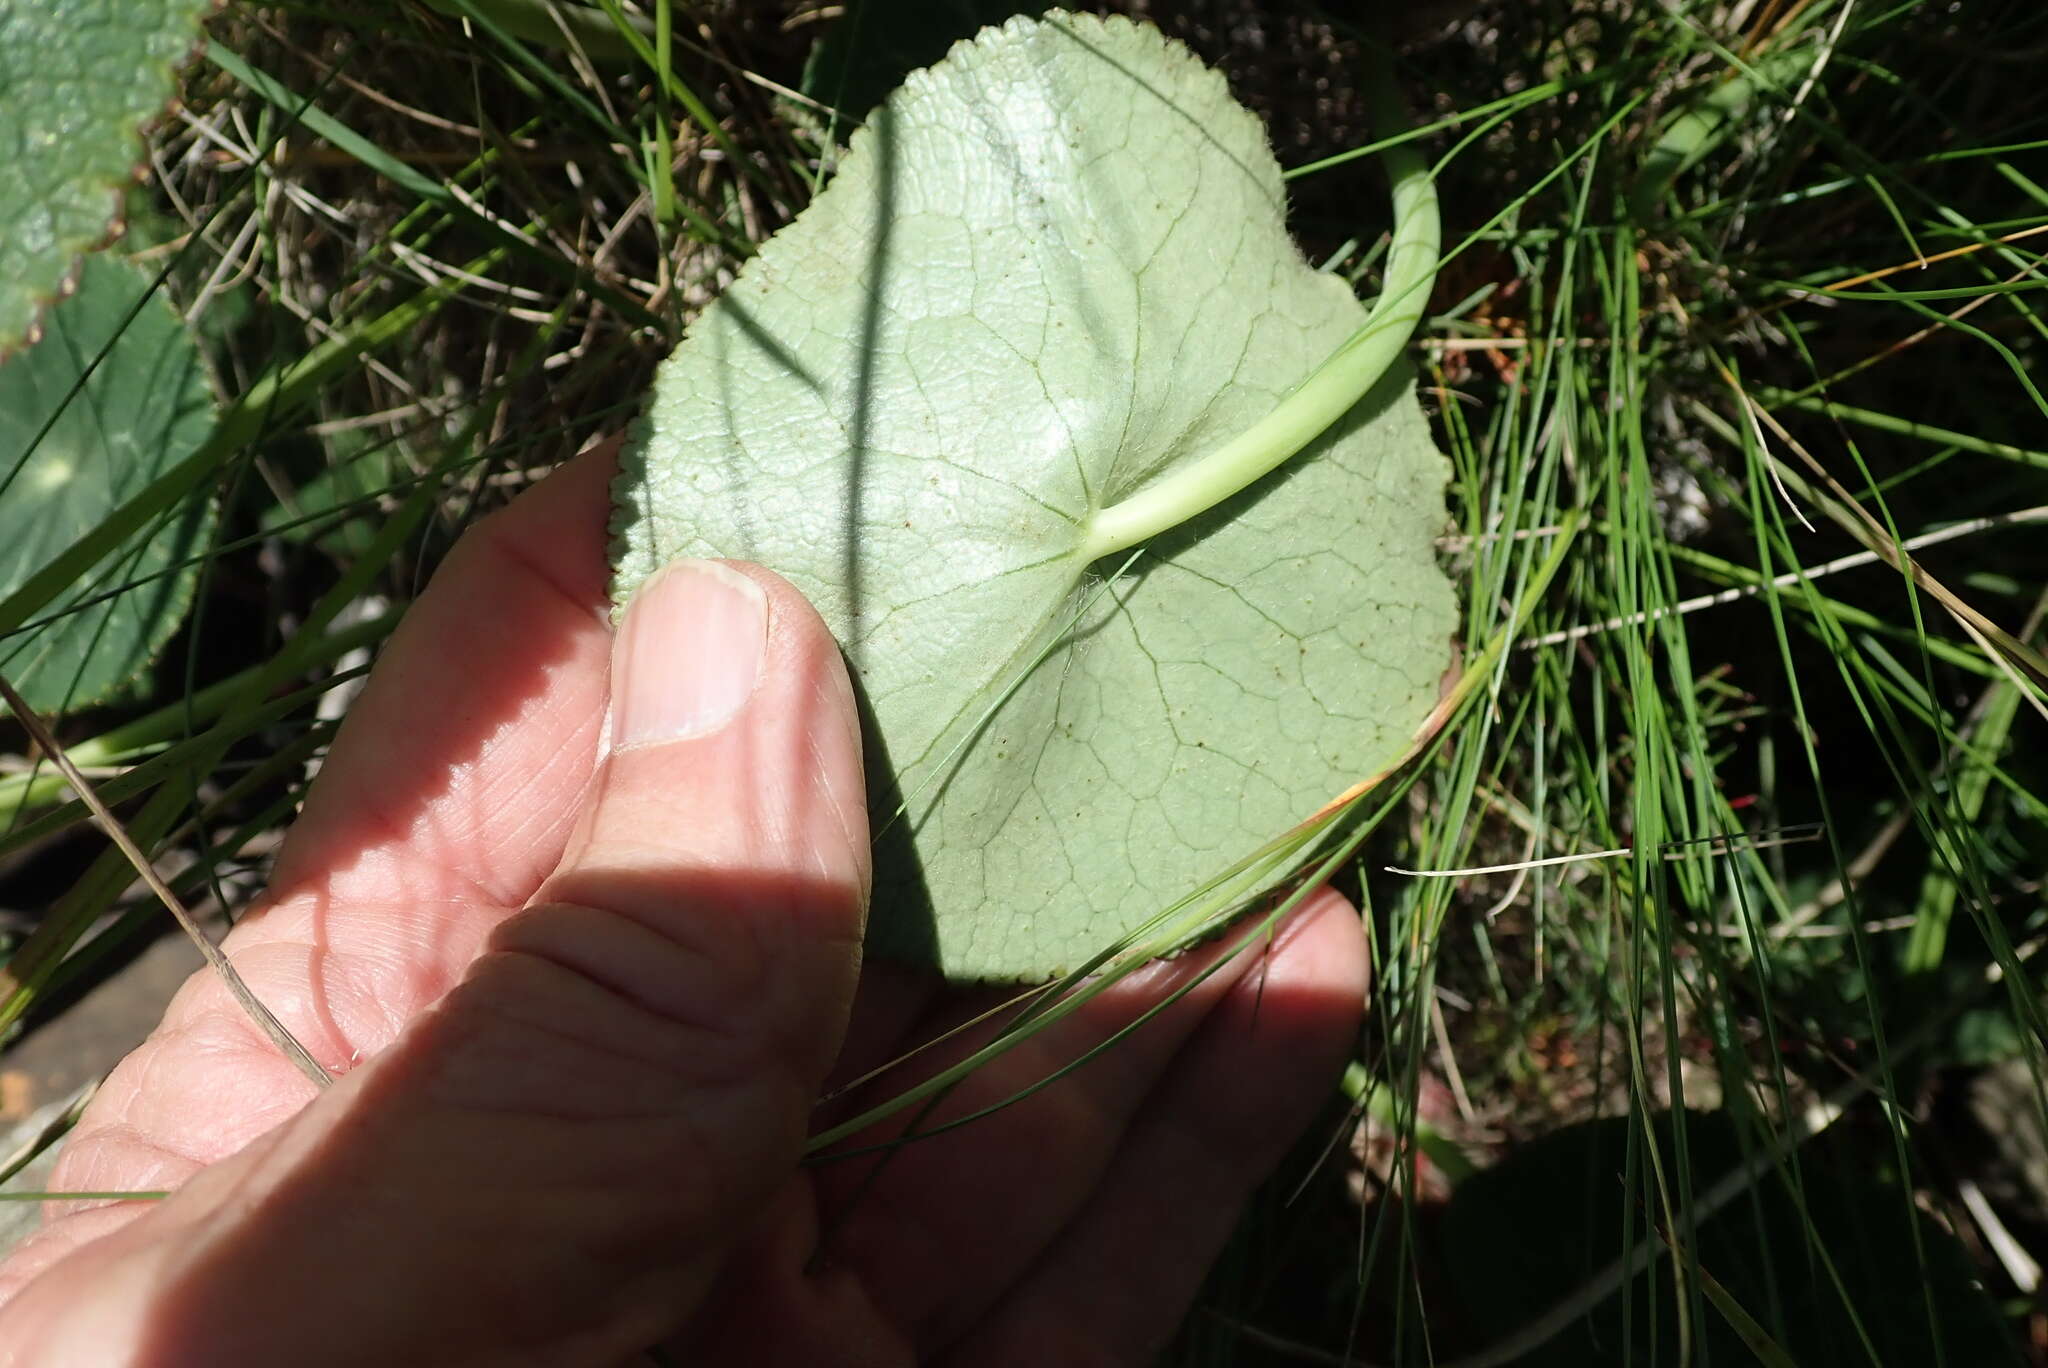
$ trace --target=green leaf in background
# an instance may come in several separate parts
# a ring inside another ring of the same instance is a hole
[[[132,171],[142,157],[137,128],[164,108],[174,91],[174,69],[197,42],[199,17],[211,7],[211,0],[0,0],[0,356],[27,337],[42,306],[56,295],[77,257],[108,238]]]
[[[279,491],[277,502],[267,505],[259,519],[263,529],[295,542],[310,543],[338,559],[351,560],[367,551],[377,532],[377,499],[403,483],[414,472],[395,445],[357,432],[332,433],[325,441],[326,462],[288,492]]]
[[[9,593],[119,505],[194,451],[212,427],[211,395],[199,355],[180,318],[161,300],[149,300],[129,319],[152,278],[117,260],[95,255],[82,262],[78,290],[50,311],[41,340],[0,367],[0,598]],[[190,603],[197,565],[214,517],[209,499],[189,498],[41,614],[44,624],[0,641],[0,669],[39,711],[69,711],[104,699],[140,674],[178,627]],[[124,585],[132,586],[79,611],[64,610]],[[73,387],[105,348],[107,354],[74,396]]]
[[[747,557],[789,576],[816,604],[848,653],[865,703],[877,869],[871,950],[937,964],[955,978],[1034,979],[1077,966],[1397,755],[1436,700],[1456,621],[1455,598],[1434,557],[1447,471],[1404,373],[1387,377],[1337,425],[1270,476],[1152,541],[1105,593],[1100,578],[1125,562],[1090,534],[1098,512],[1249,429],[1359,328],[1366,312],[1340,280],[1310,269],[1285,232],[1281,178],[1259,123],[1183,48],[1131,22],[1067,16],[992,29],[909,81],[854,137],[840,174],[796,223],[769,242],[666,362],[617,484],[618,600],[678,555]]]

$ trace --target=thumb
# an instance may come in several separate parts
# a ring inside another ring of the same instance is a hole
[[[684,560],[657,575],[635,596],[615,647],[610,753],[557,872],[544,883],[531,914],[504,928],[502,947],[565,959],[659,1015],[746,1052],[772,1051],[760,1060],[715,1052],[685,1062],[692,1069],[744,1069],[744,1080],[757,1080],[761,1069],[801,1086],[803,1112],[837,1052],[856,976],[868,871],[868,840],[858,726],[849,683],[837,647],[814,611],[790,585],[760,568]],[[598,924],[617,928],[617,937],[590,934]]]
[[[386,1050],[339,1081],[284,1127],[196,1177],[157,1210],[30,1284],[12,1310],[42,1300],[60,1341],[93,1321],[76,1298],[120,1287],[129,1300],[96,1327],[118,1324],[141,1362],[614,1364],[669,1334],[700,1300],[731,1239],[795,1166],[815,1092],[840,1043],[858,970],[868,846],[857,725],[849,682],[831,635],[793,587],[757,567],[686,560],[652,578],[631,604],[613,648],[611,752],[599,769],[562,863],[530,905],[503,923],[462,982]]]

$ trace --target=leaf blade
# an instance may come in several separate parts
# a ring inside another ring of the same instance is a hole
[[[1098,585],[1089,523],[1104,508],[1248,428],[1359,328],[1366,312],[1340,281],[1311,270],[1285,232],[1280,175],[1260,126],[1186,50],[1130,22],[1063,17],[993,29],[910,81],[855,134],[839,176],[797,224],[767,244],[667,362],[648,416],[624,456],[618,492],[619,597],[677,555],[747,557],[784,573],[814,601],[846,650],[867,708],[874,810],[910,809],[878,848],[873,952],[935,962],[956,978],[1044,978],[1077,964],[1398,753],[1435,703],[1456,617],[1452,591],[1434,562],[1446,474],[1405,375],[1392,376],[1284,469],[1152,542],[1139,570],[1068,627]]]
[[[42,307],[58,294],[78,258],[116,231],[121,193],[142,155],[136,130],[163,108],[173,94],[173,72],[194,45],[208,0],[6,0],[0,12],[0,138],[0,259],[0,355],[31,334]]]

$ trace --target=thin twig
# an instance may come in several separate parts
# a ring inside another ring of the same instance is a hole
[[[1476,1121],[1476,1114],[1462,1077],[1449,1036],[1441,1001],[1432,995],[1430,1003],[1431,1024],[1444,1074],[1462,1118],[1468,1124]]]
[[[2048,662],[1954,592],[1910,556],[1885,525],[1873,515],[1768,411],[1738,385],[1733,375],[1723,367],[1723,376],[1742,403],[1800,459],[1834,498],[1828,499],[1816,492],[1808,495],[1841,527],[1935,599],[2021,691],[2021,696],[2048,719],[2048,706],[2040,696],[2048,687]],[[1763,450],[1763,457],[1780,476],[1791,472],[1774,456]]]
[[[1813,567],[1784,572],[1767,581],[1739,586],[1688,599],[1657,609],[1645,610],[1525,639],[1518,648],[1525,650],[1570,643],[1590,636],[1737,601],[1851,569],[1884,562],[1886,558],[1873,550],[1851,553]],[[1897,544],[1902,551],[1915,550],[1983,531],[2010,526],[2048,522],[2048,504],[2002,514],[1987,515],[1917,535]]]
[[[1681,861],[1696,853],[1691,847],[1703,845],[1714,847],[1709,853],[1729,854],[1738,851],[1764,849],[1819,840],[1819,824],[1805,824],[1784,829],[1773,839],[1746,838],[1741,836],[1711,836],[1663,844],[1656,849],[1657,856],[1667,861]],[[1512,872],[1635,855],[1635,847],[1623,847],[1484,866],[1422,870],[1385,865],[1385,872],[1417,878],[1450,878]]]
[[[2041,1285],[2042,1267],[2004,1225],[1975,1181],[1966,1178],[1958,1181],[1958,1193],[1966,1209],[1978,1225],[1984,1240],[2015,1286],[2023,1295],[2032,1296]]]
[[[327,1088],[333,1078],[250,990],[225,954],[212,942],[176,894],[158,874],[148,856],[139,848],[39,717],[4,676],[0,674],[0,696],[30,736],[75,791],[102,830],[134,868],[139,876],[170,912],[242,1008],[270,1040],[317,1086]]]

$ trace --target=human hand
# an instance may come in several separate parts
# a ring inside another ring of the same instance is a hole
[[[756,567],[697,564],[665,575],[636,599],[616,639],[605,618],[609,448],[584,455],[466,536],[386,649],[279,856],[270,890],[225,942],[243,978],[337,1080],[317,1092],[204,971],[185,985],[153,1036],[112,1074],[71,1137],[54,1181],[70,1191],[175,1189],[162,1203],[68,1203],[0,1269],[0,1364],[622,1364],[661,1344],[706,1364],[1142,1364],[1173,1330],[1248,1193],[1326,1095],[1361,1011],[1365,958],[1354,912],[1327,890],[1308,898],[1270,946],[1237,957],[1100,1059],[992,1116],[875,1159],[797,1166],[818,1095],[985,1011],[999,995],[955,992],[898,966],[859,964],[869,839],[852,694],[831,636],[792,587]],[[922,1126],[1006,1099],[1101,1042],[1213,964],[1221,945],[1146,967],[967,1078]],[[907,1073],[930,1072],[987,1038],[987,1025],[964,1031]]]

